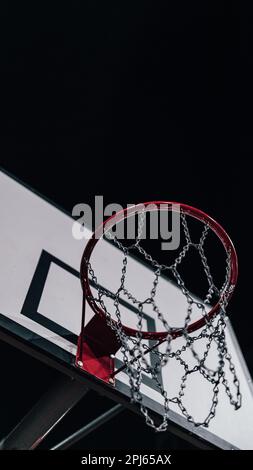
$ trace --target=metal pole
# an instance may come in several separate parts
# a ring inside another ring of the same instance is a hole
[[[36,448],[56,425],[74,406],[88,391],[82,384],[66,376],[62,375],[56,380],[47,392],[43,395],[35,406],[31,410],[10,433],[9,435],[0,442],[0,450],[31,450]]]
[[[85,426],[74,433],[67,438],[50,449],[53,450],[64,450],[68,448],[75,443],[93,431],[106,422],[111,419],[125,409],[122,405],[118,404],[100,416],[96,418]]]

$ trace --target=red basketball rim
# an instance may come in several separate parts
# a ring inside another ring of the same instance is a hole
[[[230,276],[226,287],[222,294],[222,296],[219,300],[206,315],[209,320],[218,313],[221,307],[221,302],[224,297],[229,301],[231,297],[237,281],[238,273],[238,264],[236,251],[230,238],[222,226],[207,214],[200,210],[185,204],[168,201],[153,201],[135,205],[118,212],[107,219],[93,234],[86,246],[82,257],[80,270],[81,282],[84,294],[84,303],[85,298],[94,312],[102,318],[106,317],[105,311],[97,305],[95,300],[92,294],[88,274],[88,264],[92,253],[97,243],[101,238],[105,225],[107,229],[112,227],[117,223],[137,212],[139,206],[145,207],[153,205],[157,207],[152,210],[165,210],[164,205],[167,205],[166,210],[172,210],[175,205],[179,207],[186,214],[209,225],[209,226],[221,241],[226,251],[230,251],[231,259],[231,265]],[[140,332],[125,325],[122,325],[124,332],[129,336],[135,336],[140,333],[143,339],[162,340],[167,337],[168,332]],[[200,328],[206,324],[206,318],[203,317],[190,324],[187,328],[188,334]],[[183,335],[183,328],[173,330],[173,338]],[[97,234],[101,234],[99,238]],[[112,319],[115,324],[117,323]]]

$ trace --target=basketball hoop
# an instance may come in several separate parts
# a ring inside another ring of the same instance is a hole
[[[81,262],[81,282],[83,290],[83,307],[81,333],[79,337],[76,364],[79,368],[94,375],[98,378],[113,386],[117,374],[123,370],[128,374],[131,391],[131,400],[139,405],[148,425],[161,432],[167,429],[171,402],[177,404],[184,416],[196,426],[208,426],[210,421],[215,415],[218,400],[219,386],[223,385],[232,406],[236,409],[242,405],[239,384],[231,357],[228,352],[225,336],[226,320],[226,309],[237,282],[238,268],[236,251],[227,233],[215,220],[200,210],[187,205],[163,201],[156,201],[136,205],[119,212],[109,218],[95,231],[85,247]],[[154,211],[160,213],[164,211],[178,213],[180,223],[185,243],[170,264],[160,263],[142,247],[143,229],[147,214]],[[91,258],[98,243],[103,237],[109,238],[122,255],[120,273],[119,286],[115,291],[101,286],[93,267]],[[213,395],[211,407],[205,419],[200,422],[196,421],[187,410],[183,402],[187,379],[193,372],[199,372],[212,385]],[[158,289],[160,280],[168,274],[177,285],[179,292],[186,302],[186,311],[182,327],[172,326],[169,322],[169,316],[163,313],[158,305],[159,295]],[[202,299],[192,296],[178,270],[192,248],[199,257],[208,285],[207,293]],[[128,263],[133,254],[140,256],[149,266],[154,275],[149,290],[149,296],[141,300],[129,290],[126,284]],[[225,279],[220,289],[216,287],[207,259],[204,246],[209,233],[214,233],[222,245],[225,252]],[[141,388],[143,374],[149,375],[162,395],[164,404],[164,414],[161,424],[156,424],[143,403]],[[177,361],[184,370],[177,396],[169,397],[159,378],[160,371],[171,360]],[[138,231],[133,243],[129,245],[120,241],[113,232],[116,226],[137,215],[138,219]],[[123,324],[121,298],[125,298],[136,307],[137,328]],[[145,307],[150,309],[161,325],[161,331],[144,331],[143,326]],[[218,363],[216,370],[211,370],[206,364],[211,345],[217,347]],[[191,218],[200,224],[201,230],[197,242],[192,240],[188,223]],[[231,391],[224,369],[226,360],[233,378],[236,396]],[[183,354],[186,350],[190,350],[196,364],[191,368],[185,361]],[[86,302],[95,314],[89,323],[85,326],[85,316]],[[123,365],[115,371],[115,355],[120,349],[123,357]],[[176,351],[172,350],[172,340],[182,337],[184,344]],[[200,339],[205,341],[205,349],[201,356],[194,347]],[[147,359],[147,354],[154,354],[157,362],[153,366]],[[151,347],[146,344],[146,340],[156,341]],[[199,336],[192,336],[196,330],[201,330]],[[193,319],[193,310],[197,312],[197,318]],[[161,344],[165,350],[161,351]],[[114,319],[112,313],[114,309]]]

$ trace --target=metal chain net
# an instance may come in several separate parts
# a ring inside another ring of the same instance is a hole
[[[170,402],[176,404],[186,419],[196,427],[203,426],[208,427],[210,422],[215,417],[220,388],[223,387],[231,405],[236,409],[240,408],[242,399],[239,382],[231,356],[228,351],[225,333],[227,299],[225,293],[229,278],[231,265],[229,251],[226,252],[226,271],[224,285],[219,290],[215,285],[203,246],[210,230],[207,224],[203,222],[203,229],[198,243],[192,242],[185,214],[181,210],[180,217],[186,242],[173,263],[169,265],[159,264],[141,245],[141,238],[145,216],[145,209],[139,213],[138,234],[134,243],[129,247],[124,246],[110,231],[107,235],[123,253],[123,259],[119,289],[114,293],[100,286],[90,262],[87,263],[90,277],[97,292],[97,296],[91,299],[105,312],[107,323],[114,331],[120,343],[125,369],[128,376],[131,392],[131,401],[139,405],[140,409],[146,420],[146,424],[158,431],[167,431],[170,408]],[[172,350],[173,334],[174,328],[170,326],[163,312],[158,308],[156,300],[157,290],[161,274],[168,272],[172,275],[187,302],[186,314],[183,326],[181,330],[184,345],[175,351]],[[200,422],[195,420],[184,404],[184,400],[188,377],[194,373],[199,373],[209,382],[212,389],[212,397],[209,409],[204,420]],[[149,297],[142,301],[131,294],[125,285],[129,255],[134,251],[138,252],[152,268],[154,276]],[[194,299],[177,270],[192,246],[198,252],[208,284],[208,290],[203,301]],[[158,341],[156,345],[151,348],[143,342],[141,333],[143,329],[143,312],[146,304],[151,305],[153,311],[163,326],[167,334],[166,340]],[[141,388],[144,373],[150,376],[163,397],[163,417],[160,424],[156,423],[144,403]],[[160,379],[162,368],[171,360],[176,360],[182,369],[181,381],[177,396],[169,397]],[[135,337],[129,337],[124,331],[122,324],[120,299],[123,295],[137,307],[137,332]],[[188,327],[191,322],[193,307],[197,308],[201,315],[205,320],[205,325],[197,336],[188,332]],[[208,319],[208,310],[215,295],[222,299],[219,314],[212,318]],[[217,366],[215,370],[209,368],[206,363],[212,344],[217,348]],[[113,321],[105,301],[106,297],[112,299],[117,320]],[[191,368],[184,358],[184,353],[188,349],[197,363]],[[205,340],[205,348],[201,355],[196,352],[195,346],[201,340]],[[233,392],[227,378],[225,368],[226,362],[232,376]],[[147,353],[154,355],[155,361],[147,361]],[[165,351],[161,352],[159,348],[161,341],[165,346]]]

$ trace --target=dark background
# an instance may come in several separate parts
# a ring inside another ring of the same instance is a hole
[[[231,236],[238,252],[240,267],[239,284],[231,306],[232,322],[251,372],[253,365],[251,298],[251,189],[252,183],[251,160],[253,147],[252,132],[252,61],[252,18],[249,11],[235,2],[157,2],[146,0],[142,2],[99,2],[94,0],[82,2],[30,2],[8,3],[2,6],[1,51],[1,144],[0,165],[68,211],[79,201],[93,204],[95,195],[104,195],[105,203],[116,202],[123,204],[158,199],[176,200],[200,207],[221,222]],[[0,434],[4,435],[30,407],[53,379],[56,373],[8,346],[1,345],[1,400],[2,404]],[[85,448],[146,447],[150,449],[155,445],[168,445],[172,448],[186,448],[187,444],[171,436],[156,436],[144,425],[143,420],[125,411],[123,416],[99,430],[80,444]],[[112,405],[103,398],[90,396],[76,407],[44,445],[49,445]],[[19,363],[14,375],[9,372],[13,363]]]

